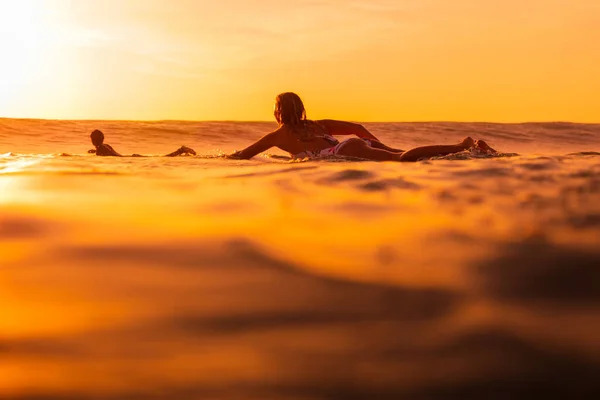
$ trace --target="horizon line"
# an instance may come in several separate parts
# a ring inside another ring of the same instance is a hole
[[[156,123],[161,122],[182,122],[191,123],[198,122],[221,123],[276,123],[275,121],[259,120],[205,120],[183,119],[159,119],[155,120],[133,119],[92,119],[80,118],[70,119],[48,118],[14,117],[0,117],[0,120],[35,121],[62,121],[85,122],[152,122]],[[415,124],[424,123],[461,123],[484,124],[502,124],[509,125],[532,124],[567,124],[590,125],[600,125],[600,122],[583,122],[560,120],[532,120],[513,122],[505,122],[478,120],[421,120],[403,121],[397,120],[395,121],[349,121],[364,124],[399,123]],[[334,118],[323,118],[326,119],[336,119]]]

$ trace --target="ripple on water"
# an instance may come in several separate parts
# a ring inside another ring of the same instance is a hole
[[[498,256],[490,260],[483,261],[475,267],[475,273],[481,280],[485,293],[497,299],[527,306],[532,303],[543,302],[575,306],[587,303],[600,304],[600,251],[555,245],[543,238],[532,238],[521,242],[506,244],[498,250]]]

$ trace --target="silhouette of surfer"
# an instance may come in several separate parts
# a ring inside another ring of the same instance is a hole
[[[88,151],[88,153],[96,154],[98,156],[106,156],[125,157],[117,152],[113,147],[108,144],[104,143],[104,135],[102,131],[95,129],[90,135],[91,141],[95,148]],[[179,149],[171,153],[165,155],[165,157],[173,157],[181,155],[196,155],[196,152],[192,149],[186,146],[181,146]],[[143,157],[142,155],[138,154],[132,154],[131,157]]]

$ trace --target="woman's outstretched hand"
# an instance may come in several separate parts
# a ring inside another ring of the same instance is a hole
[[[182,155],[196,155],[196,152],[192,149],[186,146],[181,146],[180,148],[173,152],[166,155],[164,156],[169,157],[174,157]]]
[[[225,155],[225,158],[230,159],[235,159],[239,160],[243,159],[241,156],[241,151],[236,151],[230,154]]]

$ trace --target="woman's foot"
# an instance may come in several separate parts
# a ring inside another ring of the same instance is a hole
[[[181,146],[179,150],[177,151],[181,154],[187,154],[196,155],[196,152],[192,149],[186,146]]]
[[[469,137],[464,138],[459,145],[465,150],[467,150],[475,146],[476,142],[473,138]]]
[[[481,140],[476,140],[474,144],[477,149],[488,154],[497,154],[498,152],[494,149],[489,146],[485,141]]]

